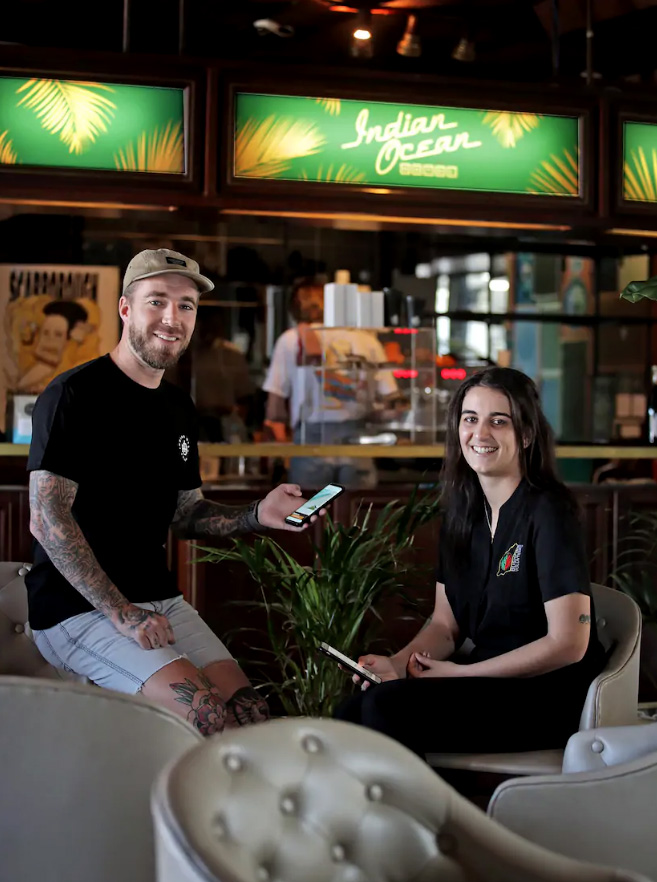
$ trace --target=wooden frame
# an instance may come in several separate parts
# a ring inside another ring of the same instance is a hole
[[[607,140],[609,147],[609,181],[612,215],[624,219],[634,216],[634,224],[640,225],[650,218],[657,218],[657,200],[653,202],[626,199],[624,193],[624,124],[628,122],[645,123],[657,126],[657,113],[654,109],[654,101],[647,98],[643,101],[639,96],[611,106]]]
[[[66,198],[72,202],[114,204],[123,202],[174,203],[181,197],[200,195],[204,188],[205,120],[207,71],[201,66],[182,65],[177,58],[170,66],[164,56],[158,68],[171,73],[153,73],[153,62],[143,58],[62,53],[62,51],[22,50],[2,54],[7,56],[0,64],[0,76],[33,77],[92,80],[121,85],[156,86],[184,89],[186,170],[183,175],[154,172],[127,172],[99,169],[70,169],[58,167],[7,165],[0,166],[0,188],[4,198],[66,203]]]

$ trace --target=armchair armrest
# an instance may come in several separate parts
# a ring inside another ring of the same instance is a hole
[[[657,724],[637,724],[636,725],[605,727],[576,732],[569,740],[564,753],[563,772],[569,773],[593,771],[615,766],[640,758],[657,751]]]

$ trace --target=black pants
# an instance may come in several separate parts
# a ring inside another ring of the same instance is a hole
[[[336,717],[368,727],[394,738],[421,756],[428,752],[502,752],[562,748],[579,726],[580,715],[593,674],[567,667],[544,675],[528,678],[429,678],[396,680],[372,686],[348,699],[337,711]]]

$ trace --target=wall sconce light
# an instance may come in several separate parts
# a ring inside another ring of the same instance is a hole
[[[360,10],[355,28],[352,33],[350,52],[352,56],[363,58],[371,58],[373,54],[371,22],[371,14],[369,10]]]
[[[416,16],[412,14],[408,16],[405,33],[397,45],[397,53],[406,57],[419,57],[422,52],[421,43],[420,39],[415,30],[417,24],[417,20]]]
[[[475,47],[473,42],[468,36],[463,36],[454,49],[451,55],[451,59],[461,62],[474,62],[476,57]]]

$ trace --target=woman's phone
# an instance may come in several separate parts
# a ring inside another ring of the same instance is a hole
[[[373,684],[378,684],[382,682],[380,677],[357,663],[329,645],[322,641],[319,645],[319,651],[338,662],[343,667],[364,679]]]
[[[309,521],[310,517],[326,506],[344,492],[344,487],[338,484],[330,483],[308,500],[296,510],[285,518],[285,522],[291,525],[300,527]]]

